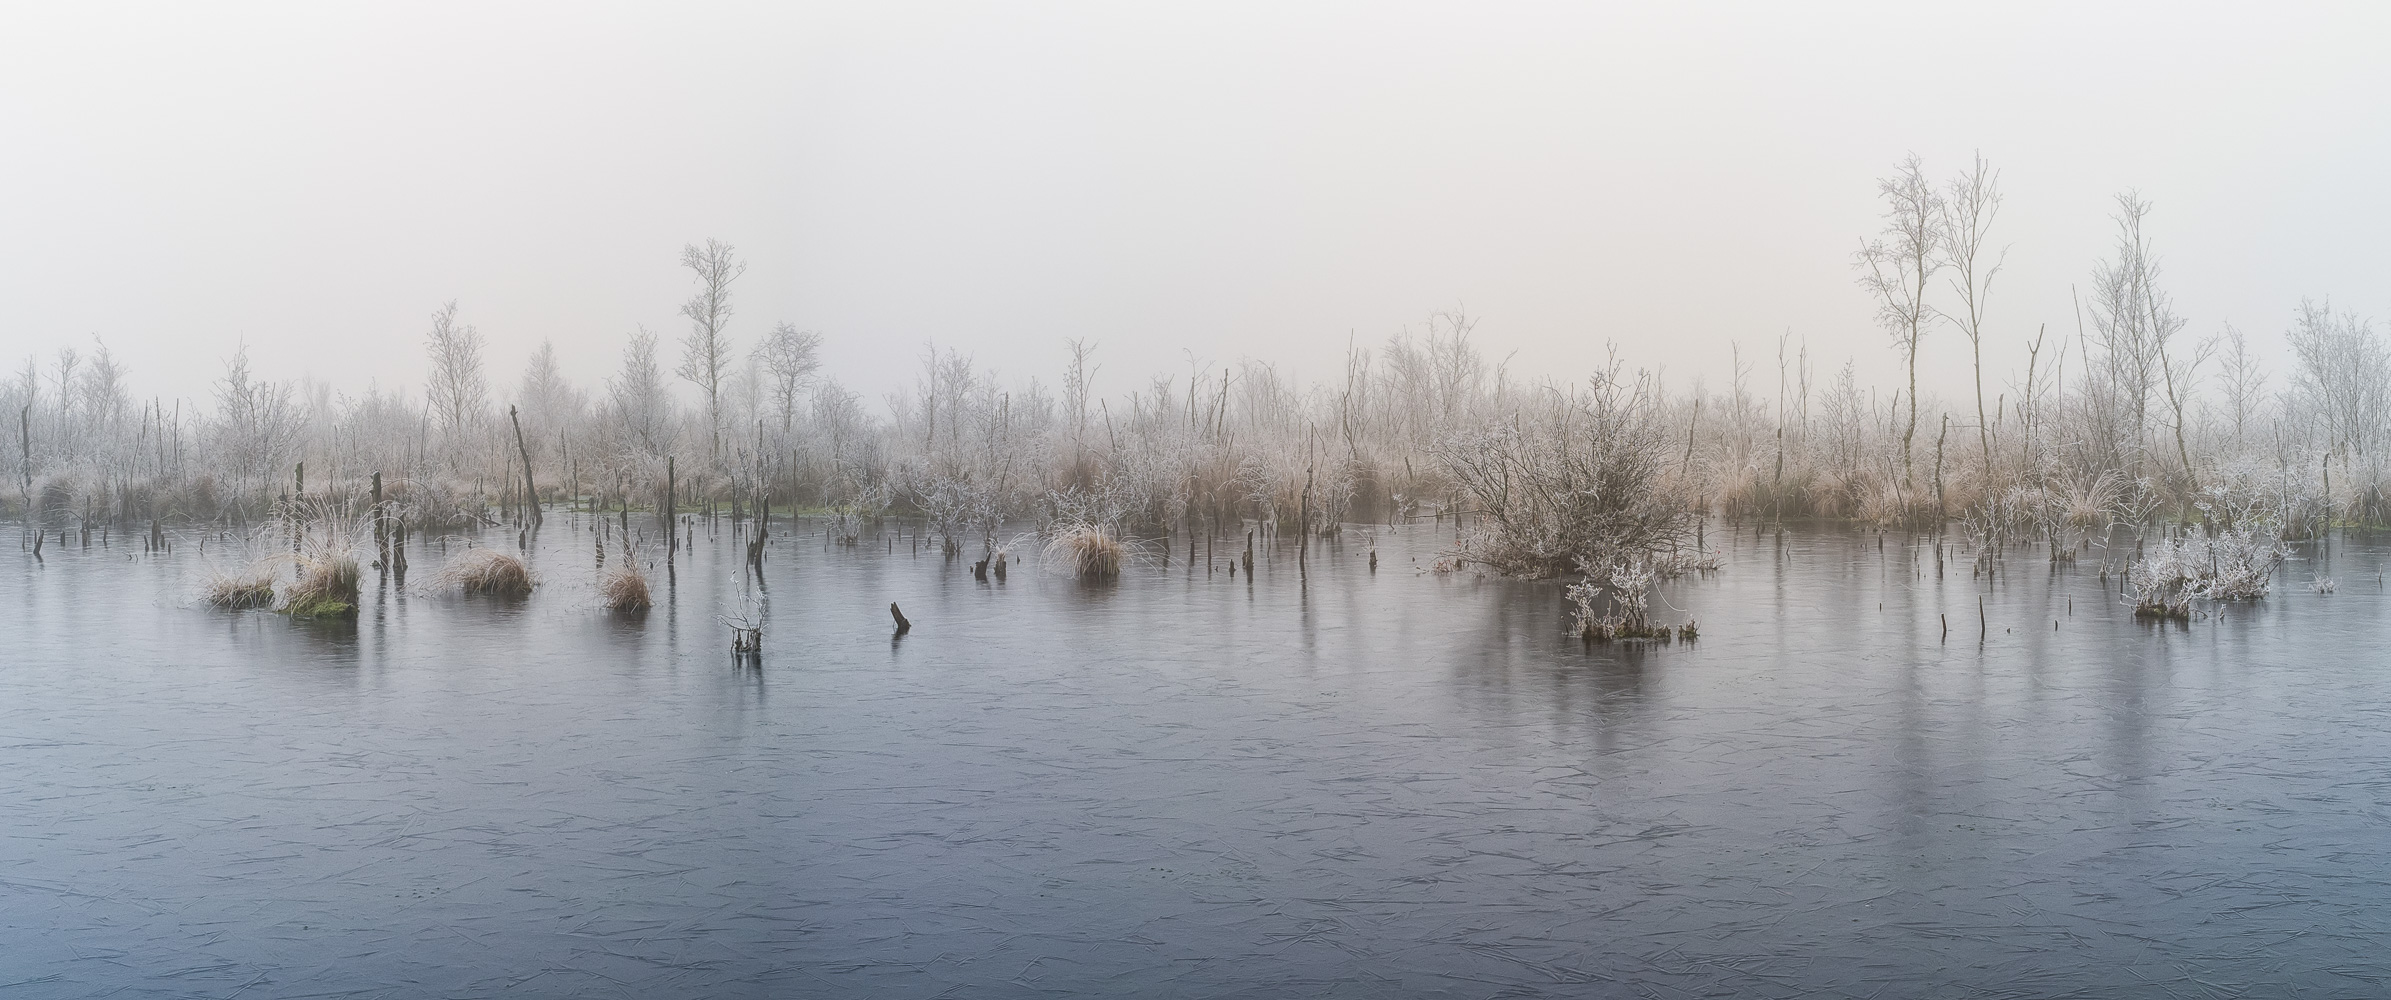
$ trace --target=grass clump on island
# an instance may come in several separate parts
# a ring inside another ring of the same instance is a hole
[[[358,612],[360,569],[355,556],[343,554],[329,558],[303,561],[298,580],[285,589],[283,612],[297,618],[353,618]]]
[[[215,571],[203,586],[203,596],[211,606],[228,610],[240,610],[272,607],[276,598],[274,587],[274,562],[265,560],[251,562],[238,571]]]
[[[599,590],[603,607],[612,612],[630,614],[647,611],[652,605],[651,587],[645,573],[634,556],[629,556],[620,563],[601,572],[599,578]]]
[[[636,541],[626,536],[623,542],[622,559],[612,567],[607,566],[602,539],[598,544],[598,587],[601,605],[607,611],[619,614],[637,614],[652,608],[651,586],[640,558]]]
[[[456,556],[435,575],[432,581],[432,589],[459,591],[468,596],[477,595],[517,598],[529,595],[539,582],[526,564],[518,557],[487,548],[472,548]]]
[[[371,522],[347,505],[318,496],[277,501],[271,519],[241,544],[251,552],[270,546],[282,550],[260,558],[249,558],[239,570],[216,570],[202,586],[203,598],[212,606],[228,610],[273,609],[296,618],[354,618],[358,609],[360,571],[358,555],[371,531]],[[287,566],[294,578],[277,590],[276,580]]]
[[[358,512],[352,503],[319,495],[297,498],[276,504],[275,537],[290,536],[295,542],[287,560],[293,565],[297,579],[283,589],[281,611],[298,619],[348,619],[357,616],[360,591],[360,552],[369,547],[373,527],[369,516]]]
[[[1125,546],[1106,527],[1082,522],[1065,525],[1053,531],[1044,551],[1044,562],[1080,580],[1108,580],[1118,576],[1124,562]]]

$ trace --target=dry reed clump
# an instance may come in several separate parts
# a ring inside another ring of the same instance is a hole
[[[254,561],[241,573],[219,575],[208,586],[208,600],[219,607],[275,607],[274,579],[282,566],[292,566],[297,579],[281,588],[278,610],[297,618],[352,618],[358,613],[360,571],[357,555],[370,535],[370,522],[348,503],[320,494],[276,501],[271,520],[244,544],[252,548],[289,546],[287,550]]]
[[[237,572],[216,571],[204,585],[204,596],[208,603],[218,608],[237,610],[271,607],[275,603],[274,578],[274,563],[269,560],[260,560],[249,564]]]
[[[1118,576],[1124,560],[1125,546],[1102,526],[1080,523],[1058,528],[1052,533],[1044,552],[1044,562],[1082,580],[1109,579]]]
[[[432,587],[437,590],[458,590],[467,595],[487,595],[505,597],[521,597],[529,595],[538,582],[525,563],[517,557],[486,548],[473,548],[455,557],[434,576]]]
[[[610,611],[620,613],[636,613],[648,610],[652,605],[649,583],[644,572],[633,562],[627,560],[601,573],[599,589],[603,606]]]
[[[347,554],[329,558],[302,560],[300,579],[285,590],[283,612],[297,618],[352,618],[358,613],[360,571],[356,558]]]

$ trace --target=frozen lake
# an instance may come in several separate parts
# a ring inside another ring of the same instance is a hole
[[[2090,557],[2053,572],[2038,550],[2014,550],[1992,586],[1893,537],[1831,529],[1732,536],[1722,572],[1667,583],[1664,598],[1703,623],[1695,644],[1587,646],[1568,636],[1558,586],[1422,571],[1449,541],[1428,524],[1381,536],[1375,573],[1359,535],[1315,553],[1304,581],[1291,546],[1263,554],[1254,579],[1149,558],[1115,583],[1093,587],[1019,566],[999,585],[899,540],[833,548],[819,533],[782,538],[767,556],[769,620],[760,670],[733,665],[715,615],[739,589],[738,542],[701,538],[643,620],[596,611],[588,529],[557,513],[535,547],[542,588],[523,603],[424,595],[373,581],[356,624],[312,624],[201,605],[195,545],[155,558],[123,544],[9,554],[0,570],[0,997],[607,996],[2385,996],[2391,979],[2391,627],[2373,543],[2337,540],[2329,564],[2305,551],[2277,573],[2274,596],[2183,627],[2137,624]],[[414,553],[416,583],[438,566],[438,546]],[[917,624],[892,641],[889,601]],[[2341,581],[2330,596],[2305,587],[2320,569]]]

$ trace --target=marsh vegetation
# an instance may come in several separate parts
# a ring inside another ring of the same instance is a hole
[[[142,399],[124,362],[98,340],[26,359],[0,398],[17,422],[16,488],[2,499],[27,551],[137,533],[296,534],[284,605],[311,612],[344,604],[359,566],[404,574],[407,538],[529,536],[551,509],[611,518],[591,573],[606,575],[609,608],[644,607],[649,574],[687,549],[691,525],[728,524],[761,563],[774,517],[819,516],[841,545],[856,545],[890,517],[921,524],[908,543],[1001,576],[1000,549],[1037,547],[1072,576],[1104,580],[1129,560],[1183,558],[1218,573],[1251,572],[1251,546],[1293,546],[1299,559],[1357,526],[1428,521],[1457,528],[1440,568],[1572,583],[1588,636],[1650,630],[1632,584],[1709,566],[1716,534],[1818,518],[1944,538],[1982,577],[2022,544],[2058,565],[2098,547],[2154,614],[2265,595],[2280,546],[2390,520],[2391,355],[2370,323],[2318,301],[2287,304],[2290,371],[2268,372],[2242,331],[2181,316],[2166,290],[2151,203],[2129,192],[2115,200],[2113,245],[2086,279],[2080,315],[2027,325],[2000,312],[1999,174],[1981,160],[1939,182],[1913,157],[1881,182],[1884,230],[1860,244],[1853,271],[1906,368],[1906,383],[1880,391],[1790,336],[1773,343],[1773,374],[1739,346],[1724,380],[1668,383],[1621,352],[1583,378],[1523,377],[1481,351],[1473,317],[1448,311],[1372,346],[1353,343],[1334,377],[1306,383],[1261,358],[1099,384],[1099,345],[1069,340],[1055,376],[1006,374],[952,348],[924,347],[914,382],[873,405],[821,368],[822,334],[744,318],[736,309],[746,270],[735,248],[710,240],[681,254],[691,288],[675,334],[630,330],[602,384],[574,385],[547,344],[511,379],[488,370],[484,338],[454,301],[429,312],[423,337],[427,376],[419,393],[379,384],[360,392],[265,378],[236,344],[206,400]],[[527,593],[531,568],[480,543],[436,583],[470,592]],[[1916,373],[1921,343],[1962,339],[1975,360],[1966,399],[1932,397]],[[208,586],[208,600],[230,607],[257,605],[274,574],[236,567]],[[2023,370],[1984,371],[1986,341],[2025,339]],[[2121,529],[2133,547],[2105,548]]]

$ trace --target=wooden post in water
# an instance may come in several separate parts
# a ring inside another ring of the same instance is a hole
[[[373,526],[373,533],[377,564],[385,574],[388,570],[389,555],[387,545],[387,532],[382,518],[383,496],[382,473],[377,470],[371,474],[371,505],[369,509],[369,519]]]
[[[1308,576],[1308,546],[1310,534],[1308,518],[1310,501],[1314,485],[1314,466],[1307,464],[1307,478],[1305,487],[1299,499],[1299,576]]]
[[[524,509],[528,511],[528,520],[533,527],[539,526],[542,519],[532,470],[531,457],[521,430],[516,407],[509,405],[509,416],[521,457],[525,492],[524,499]]]
[[[32,484],[30,450],[29,416],[31,404],[27,403],[20,411],[21,463],[22,488],[29,501],[32,495]]]

